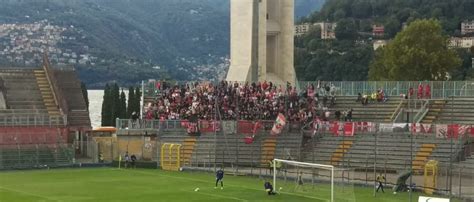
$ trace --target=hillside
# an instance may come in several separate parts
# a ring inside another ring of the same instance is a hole
[[[228,52],[228,33],[229,27],[228,18],[229,14],[210,0],[135,1],[123,0],[86,0],[82,1],[68,0],[26,0],[20,1],[4,0],[0,9],[0,24],[33,24],[46,19],[49,24],[67,29],[60,35],[76,40],[58,40],[57,47],[62,53],[69,49],[78,55],[83,54],[89,54],[98,60],[91,64],[84,65],[65,63],[69,65],[73,65],[78,68],[82,79],[92,86],[102,86],[106,81],[117,80],[123,83],[136,83],[143,79],[151,78],[170,77],[176,79],[199,79],[188,73],[194,71],[191,67],[209,63],[218,65]],[[2,61],[8,63],[13,61]]]
[[[227,73],[229,49],[229,0],[67,0],[0,0],[0,24],[4,24],[0,31],[0,50],[7,48],[8,54],[0,55],[0,65],[32,65],[39,62],[38,55],[42,49],[48,48],[53,63],[60,66],[65,65],[75,66],[79,71],[81,78],[91,87],[101,87],[107,82],[115,80],[125,85],[136,83],[148,78],[166,78],[180,80],[218,79]],[[296,0],[296,16],[303,16],[320,7],[322,0]],[[49,26],[53,26],[56,31],[54,40],[45,41],[50,35]],[[40,29],[33,32],[34,39],[28,33],[39,24]],[[22,51],[13,52],[18,46]],[[30,45],[37,50],[29,50]]]
[[[405,0],[401,1],[387,0],[327,0],[320,11],[314,12],[299,22],[302,23],[331,22],[338,24],[335,30],[336,39],[326,40],[321,39],[320,29],[313,30],[309,33],[296,39],[295,66],[299,80],[366,80],[368,75],[368,67],[374,56],[373,44],[374,40],[389,40],[402,30],[404,26],[417,19],[431,18],[438,19],[446,36],[460,36],[460,25],[462,21],[474,19],[474,1],[468,0],[435,1],[429,0]],[[464,60],[461,69],[451,72],[452,79],[457,80],[467,79],[474,76],[474,72],[471,67],[473,54],[469,50],[459,49],[458,54]],[[372,25],[383,25],[385,33],[381,36],[372,36]]]

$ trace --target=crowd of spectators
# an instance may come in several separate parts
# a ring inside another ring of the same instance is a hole
[[[270,82],[244,83],[222,81],[217,84],[206,82],[172,85],[166,82],[156,82],[154,87],[157,95],[154,101],[146,104],[145,111],[145,119],[151,119],[174,120],[187,119],[196,115],[198,119],[205,120],[275,120],[279,113],[284,114],[290,122],[308,122],[319,116],[323,120],[329,118],[330,114],[329,110],[336,102],[335,92],[336,88],[332,85],[318,83],[317,85],[310,84],[299,91],[289,83],[285,86],[278,86]]]

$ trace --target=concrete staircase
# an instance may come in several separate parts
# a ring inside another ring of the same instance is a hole
[[[183,166],[188,165],[190,164],[192,155],[193,154],[196,143],[196,137],[189,137],[185,138],[182,144],[181,151],[180,156],[181,154],[181,161]]]
[[[45,105],[49,115],[56,116],[62,115],[57,104],[54,98],[53,91],[51,87],[51,83],[48,80],[46,74],[44,70],[34,70],[34,72],[39,89]]]
[[[342,141],[339,146],[333,153],[331,157],[331,159],[329,163],[330,164],[334,166],[337,166],[351,147],[352,147],[353,141],[349,140],[345,140],[347,141]]]
[[[269,137],[268,137],[263,141],[261,155],[261,162],[260,162],[262,167],[270,165],[269,164],[268,162],[274,159],[275,155],[276,145],[277,141],[275,136],[271,136]]]
[[[425,117],[422,119],[421,123],[426,124],[430,124],[435,123],[435,122],[438,118],[446,103],[446,101],[444,100],[433,100],[429,105],[429,110]]]
[[[415,157],[412,163],[412,168],[414,173],[420,174],[423,173],[424,167],[424,166],[433,152],[433,151],[436,147],[436,145],[434,144],[422,144]]]

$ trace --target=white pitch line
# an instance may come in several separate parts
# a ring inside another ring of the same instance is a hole
[[[55,201],[59,201],[59,200],[49,197],[37,194],[32,193],[19,190],[8,188],[0,186],[0,189],[3,189],[8,191],[15,192],[31,196],[33,196],[46,199]]]

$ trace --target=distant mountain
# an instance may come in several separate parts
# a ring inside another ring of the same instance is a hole
[[[327,0],[295,0],[295,17],[298,18],[302,17],[307,16],[315,11],[319,11],[326,1]]]
[[[115,80],[124,84],[130,84],[137,83],[141,80],[152,78],[166,78],[182,80],[217,79],[225,74],[229,52],[229,6],[229,0],[0,0],[0,24],[33,24],[41,21],[64,29],[57,44],[47,43],[48,47],[55,46],[53,63],[59,64],[74,65],[79,71],[82,80],[86,81],[90,86],[97,87],[103,86],[107,82]],[[303,16],[320,7],[322,0],[296,0],[296,16]],[[0,40],[4,38],[5,44],[0,43],[0,50],[8,46],[12,51],[17,44],[18,37],[0,34]],[[21,63],[22,60],[15,60],[15,54],[10,58],[3,58],[0,54],[0,64]],[[90,60],[79,63],[79,55],[83,56]],[[47,46],[43,44],[38,46],[43,49]],[[48,33],[43,30],[45,37]],[[77,54],[77,59],[72,56]]]

